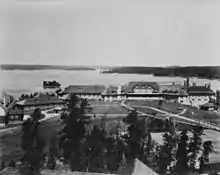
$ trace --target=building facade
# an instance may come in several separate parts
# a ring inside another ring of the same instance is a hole
[[[210,100],[210,99],[215,97],[215,95],[214,91],[211,90],[210,86],[204,85],[206,86],[197,86],[196,85],[192,86],[186,87],[186,91],[188,95],[183,97],[179,97],[178,100],[178,102],[182,104],[189,105],[193,106],[198,107],[201,105],[208,103]]]
[[[20,120],[22,119],[24,115],[31,115],[36,108],[38,108],[42,110],[46,110],[58,107],[63,108],[65,107],[65,102],[63,99],[59,99],[59,98],[55,96],[45,95],[41,95],[39,96],[34,98],[30,98],[17,102],[9,112],[10,119],[13,120]]]
[[[2,105],[0,105],[0,127],[4,127],[5,125],[5,124],[6,110],[4,106]]]

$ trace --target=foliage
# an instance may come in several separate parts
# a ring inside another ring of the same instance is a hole
[[[63,115],[63,125],[62,129],[60,133],[60,137],[59,146],[63,153],[62,155],[66,163],[69,163],[71,169],[74,170],[79,170],[81,169],[80,164],[80,151],[79,151],[84,139],[85,139],[86,131],[86,126],[89,122],[88,118],[86,118],[85,113],[86,109],[88,106],[88,102],[85,100],[80,100],[77,96],[73,95],[72,94],[70,99],[67,103],[68,109],[68,115]]]
[[[125,121],[128,125],[128,137],[127,141],[129,149],[130,157],[128,158],[133,159],[137,158],[141,159],[141,158],[143,154],[143,149],[142,151],[144,141],[146,137],[145,128],[144,122],[138,119],[138,116],[136,111],[132,111],[127,117],[125,120]]]
[[[105,145],[106,137],[106,132],[104,129],[97,126],[95,126],[92,131],[91,134],[87,135],[81,148],[83,149],[79,149],[83,152],[81,152],[84,158],[82,160],[81,158],[82,167],[86,167],[86,171],[93,172],[105,172],[106,170],[106,166],[105,157],[106,149],[104,143]]]
[[[188,154],[189,150],[189,146],[188,144],[189,138],[187,134],[188,134],[188,131],[182,131],[180,134],[180,139],[178,144],[178,148],[176,154],[176,160],[177,158],[176,167],[178,172],[182,172],[187,169],[188,169],[188,165],[189,159]]]
[[[200,162],[200,168],[201,172],[205,167],[205,164],[208,164],[209,162],[209,154],[213,152],[213,148],[212,141],[205,141],[203,144],[203,153],[201,157],[199,158]]]
[[[201,138],[204,133],[203,134],[204,129],[202,127],[194,126],[191,131],[193,135],[192,136],[190,139],[189,146],[189,163],[191,168],[194,168],[196,162],[198,158],[198,155],[200,152],[202,144],[202,138]]]
[[[173,135],[170,134],[172,133],[166,133],[163,135],[163,139],[164,143],[160,148],[159,155],[158,166],[159,164],[159,171],[160,173],[164,173],[168,170],[172,163],[172,162],[176,160],[175,158],[175,154],[173,153],[175,153],[176,145],[176,140]]]
[[[30,117],[25,123],[24,121],[22,131],[23,131],[22,140],[22,147],[24,151],[24,156],[22,157],[22,161],[24,165],[27,165],[23,168],[27,171],[27,174],[39,174],[40,169],[42,166],[42,165],[44,158],[43,151],[44,145],[44,141],[38,136],[38,132],[39,120],[41,113],[39,109],[36,109],[33,114],[31,119]]]
[[[151,120],[148,118],[139,118],[136,111],[132,111],[127,117],[124,121],[127,123],[128,127],[128,132],[126,141],[128,149],[128,157],[127,155],[128,160],[127,161],[133,160],[136,158],[140,159],[141,161],[149,166],[153,166],[152,160],[156,160],[155,148],[154,145],[152,141],[150,130]]]

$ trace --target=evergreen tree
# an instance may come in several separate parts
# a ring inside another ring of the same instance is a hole
[[[136,158],[137,158],[144,162],[145,163],[149,163],[149,161],[151,158],[149,156],[152,149],[152,142],[151,135],[149,130],[150,124],[150,120],[147,118],[139,118],[136,111],[132,111],[125,119],[124,121],[128,126],[128,132],[126,142],[129,150],[128,161],[133,160]]]
[[[63,126],[61,131],[60,132],[60,136],[59,147],[62,151],[63,153],[62,155],[65,161],[65,163],[69,163],[71,169],[74,170],[79,170],[81,169],[80,162],[79,160],[83,158],[80,157],[80,151],[79,151],[82,144],[85,139],[86,130],[86,126],[89,122],[88,118],[85,116],[86,110],[88,106],[88,102],[85,100],[80,100],[77,96],[73,95],[72,94],[70,100],[67,101],[68,112],[69,114],[63,118]]]
[[[82,160],[81,158],[81,165],[82,169],[85,168],[87,169],[83,171],[96,172],[102,173],[107,171],[106,156],[105,158],[106,151],[105,144],[107,136],[107,134],[105,130],[102,127],[96,126],[95,125],[91,133],[92,134],[87,135],[83,144],[80,150],[81,150],[81,154],[83,158]]]
[[[191,140],[190,138],[189,149],[189,154],[190,152],[189,159],[190,167],[193,168],[194,168],[196,162],[198,158],[198,155],[201,149],[202,143],[202,135],[204,135],[203,130],[203,128],[198,126],[194,126],[191,132],[192,132],[192,135],[193,133]]]
[[[188,131],[182,131],[180,134],[180,139],[178,144],[178,148],[176,153],[176,157],[177,161],[176,164],[176,168],[179,173],[184,172],[184,170],[188,169],[189,165],[188,167],[189,159],[188,154],[189,150],[189,146],[188,144],[189,138],[187,134],[188,134]]]
[[[107,162],[107,166],[110,173],[114,172],[120,168],[126,166],[127,162],[126,155],[125,157],[126,152],[125,145],[124,141],[120,134],[120,130],[119,132],[121,126],[120,125],[121,121],[120,123],[119,121],[115,133],[110,133],[112,134],[108,136],[106,140],[105,145],[107,152],[106,156]]]
[[[127,140],[129,148],[130,156],[129,154],[130,159],[140,158],[142,156],[141,151],[142,142],[143,134],[143,122],[141,122],[138,120],[138,116],[136,111],[132,111],[126,118],[124,121],[128,124],[128,140]],[[142,123],[142,128],[141,126]]]
[[[159,172],[162,173],[166,173],[166,172],[171,165],[172,162],[175,161],[175,157],[174,153],[176,148],[176,140],[170,133],[166,133],[163,135],[163,139],[164,143],[160,148],[159,155],[158,166],[159,164]]]
[[[209,157],[210,153],[214,152],[213,151],[213,148],[212,141],[205,141],[203,144],[203,153],[201,157],[199,158],[200,162],[200,171],[204,171],[202,170],[205,168],[205,164],[206,166],[209,162]]]
[[[38,120],[39,116],[36,116],[40,114],[38,110],[39,109],[36,109],[33,114],[32,117],[23,123],[23,129],[22,127],[23,132],[22,139],[22,147],[24,151],[24,156],[22,157],[22,161],[25,166],[24,167],[25,172],[21,173],[24,174],[26,173],[31,175],[40,174],[40,168],[42,167],[42,163],[44,159],[43,151],[44,145],[44,141],[38,135],[38,128],[39,124]]]

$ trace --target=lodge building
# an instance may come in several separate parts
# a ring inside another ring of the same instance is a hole
[[[102,95],[106,88],[105,86],[99,85],[71,85],[67,87],[66,87],[62,93],[60,94],[64,95],[68,95],[67,96],[71,94],[74,94],[80,97],[81,98],[91,99],[100,100],[102,99]]]
[[[15,120],[13,119],[17,119],[20,120],[24,115],[28,115],[32,114],[35,109],[38,108],[42,110],[45,110],[57,107],[65,108],[65,101],[62,99],[57,98],[59,97],[48,95],[39,95],[38,97],[30,98],[20,101],[16,102],[12,108],[9,112],[10,119]]]
[[[65,88],[62,94],[67,94],[65,95],[73,94],[77,95],[81,98],[91,99],[95,100],[114,101],[118,101],[126,99],[134,99],[138,100],[153,99],[161,99],[172,100],[186,105],[190,105],[198,107],[208,102],[209,102],[210,98],[215,98],[215,93],[211,89],[210,85],[198,86],[194,83],[193,85],[187,85],[175,84],[174,82],[169,85],[160,85],[156,82],[147,82],[133,81],[124,86],[118,85],[120,86],[111,86],[107,87],[99,85],[72,85]]]
[[[198,107],[201,105],[205,104],[211,100],[209,99],[215,98],[215,93],[210,87],[210,85],[198,86],[197,86],[194,84],[193,86],[189,86],[185,87],[185,89],[188,95],[184,97],[180,97],[178,98],[178,102],[182,104],[189,105],[193,106]]]

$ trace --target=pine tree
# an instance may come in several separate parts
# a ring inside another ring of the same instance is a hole
[[[82,100],[77,97],[77,96],[73,95],[72,94],[70,99],[67,103],[68,109],[67,109],[69,114],[67,116],[63,117],[63,126],[61,131],[60,132],[60,136],[59,147],[62,151],[63,153],[63,157],[65,161],[65,163],[69,163],[71,169],[74,170],[79,170],[81,169],[80,162],[79,160],[83,158],[80,157],[80,151],[79,151],[84,139],[85,139],[86,131],[86,126],[89,122],[88,118],[85,116],[86,110],[88,106],[88,102],[86,100]]]
[[[180,139],[178,144],[178,148],[176,153],[176,157],[177,161],[176,164],[176,168],[178,172],[184,172],[184,170],[188,169],[189,165],[188,167],[189,159],[188,154],[189,150],[189,146],[188,144],[189,138],[187,134],[188,134],[188,131],[182,131],[180,134]]]
[[[209,157],[210,153],[214,152],[213,151],[213,148],[212,141],[205,141],[203,144],[203,153],[201,157],[199,158],[200,162],[200,171],[204,171],[202,170],[205,168],[205,164],[206,166],[209,162]]]
[[[194,126],[191,132],[192,132],[193,135],[191,139],[190,138],[189,149],[189,153],[190,153],[189,157],[190,167],[193,168],[194,168],[194,166],[197,160],[199,152],[200,152],[202,144],[202,135],[204,135],[203,131],[204,129],[200,127],[196,126]]]
[[[79,160],[81,161],[80,164],[82,168],[82,170],[87,171],[93,172],[97,172],[102,173],[107,171],[106,167],[107,167],[105,159],[107,158],[105,157],[106,151],[105,144],[107,136],[107,134],[103,127],[94,126],[94,127],[90,134],[86,136],[84,141],[83,141],[81,145],[80,152],[83,158],[83,159]]]
[[[168,169],[172,162],[175,161],[175,154],[174,156],[175,148],[175,143],[176,141],[174,137],[169,133],[165,133],[163,136],[164,142],[164,144],[160,147],[158,165],[159,163],[159,169],[160,173],[165,173]]]
[[[39,116],[40,114],[38,109],[36,109],[33,114],[32,117],[23,123],[23,128],[22,143],[22,147],[24,151],[24,156],[22,157],[22,161],[25,166],[24,169],[25,170],[27,174],[39,174],[40,168],[42,167],[42,163],[44,159],[44,155],[43,155],[42,151],[44,147],[44,141],[38,135],[38,131],[39,121],[38,123]]]

